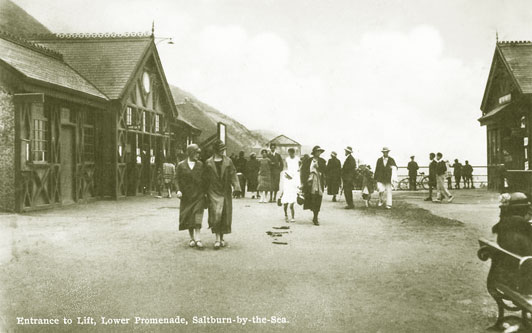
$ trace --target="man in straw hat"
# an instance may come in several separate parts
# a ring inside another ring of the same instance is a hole
[[[314,146],[311,153],[312,157],[304,160],[301,167],[300,175],[305,199],[303,208],[306,210],[311,210],[313,213],[313,223],[317,226],[319,225],[318,216],[321,206],[324,187],[324,176],[326,169],[326,161],[319,156],[325,151],[319,146]]]
[[[241,191],[235,168],[231,159],[223,154],[226,148],[224,143],[218,140],[214,144],[214,155],[208,159],[205,163],[204,181],[206,186],[206,190],[208,205],[208,220],[212,233],[216,234],[216,240],[213,248],[218,249],[225,246],[226,244],[223,238],[225,234],[231,233],[232,217],[232,196],[233,192],[238,193]]]
[[[352,190],[353,192],[356,172],[356,168],[357,168],[355,159],[352,155],[353,151],[352,147],[348,146],[344,149],[346,158],[343,165],[342,170],[342,177],[344,193],[347,205],[345,208],[350,209],[354,208],[353,197]]]
[[[376,165],[374,177],[377,183],[377,189],[379,193],[379,207],[383,205],[384,200],[384,196],[386,193],[386,208],[391,210],[392,204],[392,182],[396,176],[397,166],[393,158],[389,156],[390,149],[386,147],[383,147],[382,152],[383,156],[378,159]]]

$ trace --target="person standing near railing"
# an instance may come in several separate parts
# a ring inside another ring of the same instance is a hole
[[[474,188],[472,176],[473,170],[472,166],[471,166],[467,160],[466,159],[465,164],[462,169],[462,174],[464,181],[464,187],[467,188]]]
[[[419,168],[418,164],[415,161],[415,156],[410,156],[411,160],[408,164],[407,169],[408,169],[409,183],[409,190],[414,191],[418,190],[417,189],[417,182],[416,184],[417,179],[417,175]]]
[[[460,183],[462,175],[462,164],[457,160],[459,159],[455,159],[452,168],[453,166],[453,171],[455,179],[455,189],[460,189]]]

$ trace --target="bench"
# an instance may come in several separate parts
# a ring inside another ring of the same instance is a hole
[[[505,318],[504,314],[506,310],[513,312],[521,311],[522,329],[531,330],[532,328],[528,314],[532,313],[532,256],[523,257],[502,248],[495,242],[483,239],[479,239],[479,245],[478,256],[480,260],[485,261],[491,258],[491,265],[487,280],[487,288],[489,293],[494,299],[498,307],[498,317],[496,322],[492,328],[502,330]]]

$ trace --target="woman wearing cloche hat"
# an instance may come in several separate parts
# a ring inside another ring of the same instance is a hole
[[[208,205],[208,222],[212,232],[216,235],[216,240],[213,248],[218,249],[225,246],[224,235],[231,233],[232,217],[232,196],[233,192],[241,192],[240,185],[236,174],[236,170],[231,159],[224,155],[225,148],[225,144],[219,140],[214,143],[214,155],[208,159],[205,163],[204,182],[206,186],[206,190]]]
[[[311,210],[313,213],[313,222],[315,225],[319,225],[318,216],[321,206],[324,187],[324,176],[326,169],[326,161],[319,156],[325,151],[319,146],[314,146],[311,153],[312,157],[305,160],[302,164],[300,174],[305,200],[303,208],[306,210]]]

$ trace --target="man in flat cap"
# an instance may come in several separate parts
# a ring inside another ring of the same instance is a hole
[[[354,208],[353,197],[352,192],[354,188],[354,184],[356,172],[356,162],[353,156],[352,157],[353,150],[351,146],[348,146],[344,149],[346,158],[343,165],[342,170],[342,177],[344,193],[346,201],[347,206],[344,208],[349,209]]]
[[[407,169],[408,169],[409,181],[409,188],[412,192],[417,190],[416,178],[417,180],[417,175],[419,167],[416,161],[415,160],[415,156],[410,156],[411,160],[408,164]]]

